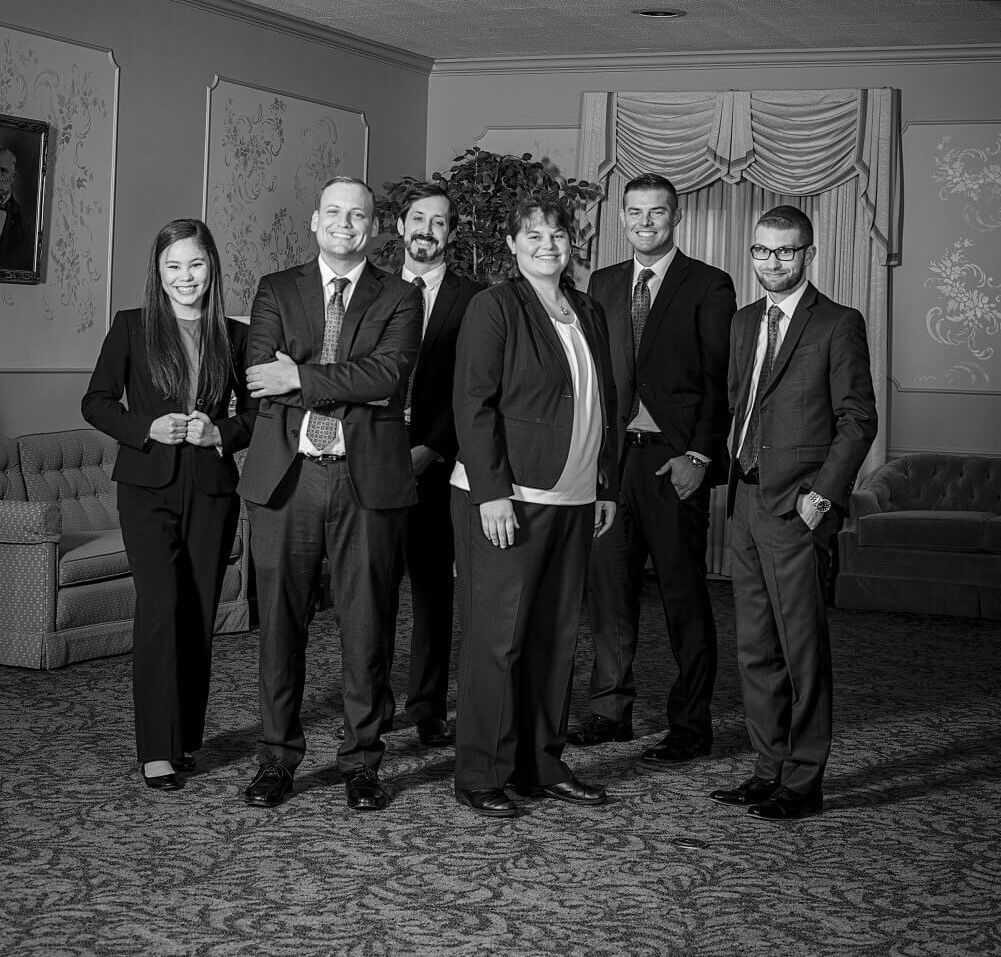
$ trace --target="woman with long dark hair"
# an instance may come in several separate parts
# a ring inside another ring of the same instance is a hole
[[[118,505],[122,534],[136,589],[133,641],[133,689],[137,751],[143,780],[153,790],[174,790],[182,785],[176,772],[190,770],[202,742],[210,678],[212,634],[225,569],[238,521],[237,471],[232,454],[249,445],[257,404],[248,398],[245,383],[246,327],[225,317],[218,250],[208,228],[200,220],[178,219],[166,224],[156,236],[150,253],[142,308],[117,312],[80,407],[87,422],[120,442],[113,478],[118,484]]]
[[[605,321],[597,304],[562,280],[570,258],[571,220],[561,204],[529,197],[510,212],[507,241],[520,275],[472,297],[459,333],[453,405],[460,453],[452,477],[452,510],[463,630],[458,689],[455,792],[458,801],[487,818],[513,816],[518,810],[504,789],[508,784],[533,795],[584,805],[604,803],[605,790],[580,782],[562,760],[578,621],[591,542],[612,525],[617,489],[614,389]]]

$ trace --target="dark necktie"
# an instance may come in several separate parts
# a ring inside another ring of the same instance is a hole
[[[410,411],[412,403],[412,396],[418,359],[419,355],[415,359],[409,375],[406,396],[405,409]],[[424,289],[426,285],[424,279],[420,276],[416,276],[412,281],[413,285],[420,290],[420,314],[422,326],[422,340],[423,338],[423,325],[425,310]]]
[[[328,364],[336,361],[340,334],[345,312],[343,294],[350,281],[345,278],[336,278],[331,281],[334,291],[327,302],[324,335],[319,363]],[[333,442],[337,435],[338,419],[312,411],[310,415],[306,436],[317,450],[321,451]]]
[[[757,467],[761,446],[759,429],[760,406],[762,397],[768,385],[775,358],[779,324],[784,314],[778,306],[772,305],[767,312],[767,346],[759,377],[747,430],[738,458],[739,465],[744,474],[749,474]]]
[[[652,269],[643,269],[638,277],[633,290],[631,302],[631,318],[633,337],[634,357],[638,356],[641,340],[649,314],[651,305],[651,296],[648,284],[649,280],[655,275]],[[634,388],[631,409],[627,422],[631,422],[638,413],[640,400],[638,390]]]

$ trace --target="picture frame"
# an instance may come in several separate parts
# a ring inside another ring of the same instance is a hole
[[[39,284],[42,280],[45,200],[50,128],[47,122],[0,113],[0,283]]]

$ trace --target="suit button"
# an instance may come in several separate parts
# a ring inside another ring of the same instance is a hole
[[[205,403],[204,399],[199,398],[196,402],[196,408],[200,408],[204,407]]]
[[[298,438],[299,436],[299,430],[295,429],[296,430],[292,430],[290,434],[294,438]]]

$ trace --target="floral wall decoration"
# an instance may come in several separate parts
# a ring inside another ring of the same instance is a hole
[[[39,285],[0,285],[0,317],[19,319],[18,334],[5,337],[3,369],[21,371],[90,371],[108,325],[109,316],[118,79],[118,68],[110,51],[0,26],[0,113],[46,121],[51,130],[45,210],[42,279]]]
[[[261,275],[304,262],[315,250],[309,226],[320,188],[334,175],[366,176],[368,128],[363,113],[217,77],[208,92],[208,138],[206,150],[205,219],[212,230],[221,255],[227,313],[236,316],[247,316]]]
[[[901,390],[1001,393],[1001,124],[919,124],[905,132],[905,178],[912,200],[905,212],[905,259],[896,296],[894,346],[894,376]]]

